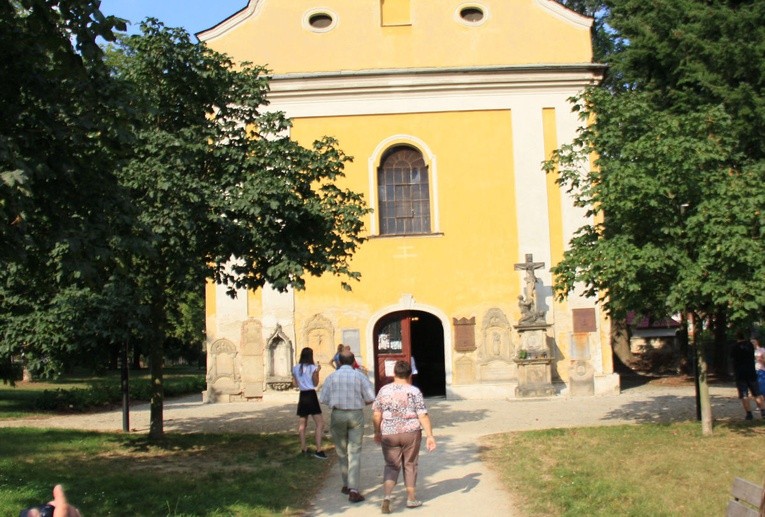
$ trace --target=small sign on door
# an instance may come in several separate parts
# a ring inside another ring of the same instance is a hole
[[[394,368],[397,361],[395,360],[385,360],[384,371],[385,369],[385,376],[388,377],[395,377]]]

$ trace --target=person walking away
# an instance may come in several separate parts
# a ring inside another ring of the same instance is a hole
[[[363,374],[367,375],[368,371],[365,367],[359,364],[355,358],[355,354],[354,356],[354,361],[352,365],[351,365],[353,369],[358,370],[360,370]],[[341,344],[342,348],[341,354],[343,352],[345,353],[352,354],[351,346],[347,345],[342,345]]]
[[[298,364],[293,367],[292,371],[294,382],[300,391],[297,409],[297,415],[299,419],[298,430],[302,455],[309,455],[306,445],[306,431],[309,415],[315,422],[315,438],[316,448],[315,457],[321,459],[328,459],[321,446],[324,424],[324,420],[316,391],[319,381],[320,364],[314,364],[313,351],[311,347],[304,347],[301,352]]]
[[[745,420],[753,420],[753,415],[748,400],[749,394],[753,398],[760,410],[762,417],[765,418],[765,400],[759,390],[754,362],[754,349],[752,343],[746,339],[742,332],[737,332],[736,337],[737,338],[731,350],[731,356],[738,395],[742,403],[746,415]]]
[[[341,342],[340,344],[338,344],[336,353],[333,357],[331,363],[332,367],[336,370],[340,368],[339,358],[341,353],[343,352],[344,346]]]
[[[393,490],[398,480],[399,473],[403,467],[408,509],[423,505],[416,497],[416,483],[419,452],[424,429],[427,451],[436,450],[436,443],[432,430],[432,426],[421,390],[411,384],[412,370],[411,363],[399,359],[394,366],[394,381],[381,388],[373,404],[374,440],[381,445],[385,464],[383,473],[384,485],[384,498],[381,509],[384,514],[391,513],[390,502]]]
[[[352,368],[355,359],[352,353],[343,351],[339,357],[340,368],[328,376],[323,385],[319,397],[320,402],[332,408],[330,427],[331,433],[338,457],[342,481],[341,493],[348,495],[348,500],[353,503],[358,503],[365,499],[359,490],[362,441],[364,429],[364,421],[363,408],[374,401],[374,389],[368,378],[361,372]]]
[[[759,338],[754,338],[751,340],[754,347],[755,367],[758,380],[758,386],[760,395],[765,396],[765,348],[761,343]]]

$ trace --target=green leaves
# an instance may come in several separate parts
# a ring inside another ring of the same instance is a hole
[[[0,0],[0,44],[5,56],[0,62],[0,95],[5,111],[0,124],[0,255],[6,264],[0,274],[0,364],[24,354],[27,364],[53,375],[69,360],[103,359],[112,346],[129,340],[152,344],[153,362],[161,365],[161,347],[168,335],[186,339],[199,336],[199,293],[209,277],[235,288],[256,288],[268,282],[280,289],[303,287],[306,275],[336,274],[349,281],[359,278],[349,267],[367,209],[361,196],[336,185],[348,159],[331,139],[322,139],[307,149],[286,136],[291,123],[282,113],[266,111],[268,82],[265,68],[238,63],[194,42],[184,30],[167,28],[155,20],[144,21],[141,35],[115,37],[112,31],[125,23],[99,13],[97,0]],[[105,53],[94,44],[97,36],[113,42]]]
[[[762,210],[765,205],[765,157],[762,137],[765,118],[761,53],[765,51],[765,9],[762,2],[727,2],[618,0],[609,2],[606,20],[620,44],[609,57],[612,73],[621,82],[588,91],[573,102],[583,121],[592,121],[571,145],[562,147],[544,169],[560,169],[560,184],[572,194],[578,206],[588,207],[595,220],[580,230],[561,264],[555,267],[557,296],[562,297],[581,283],[586,294],[602,296],[607,311],[620,318],[630,309],[656,317],[689,309],[704,315],[723,309],[734,322],[753,318],[765,309],[765,271]],[[596,156],[595,168],[588,167],[588,157]]]

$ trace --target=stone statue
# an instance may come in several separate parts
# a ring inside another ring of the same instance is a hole
[[[518,298],[519,302],[518,302],[521,313],[521,316],[518,322],[519,326],[526,325],[531,325],[541,323],[545,323],[545,317],[544,319],[545,312],[536,310],[535,301],[532,299],[519,295]]]
[[[518,325],[529,325],[545,323],[545,311],[541,311],[537,310],[536,295],[536,285],[537,279],[534,273],[535,270],[544,267],[544,262],[533,262],[533,254],[526,254],[524,263],[519,263],[514,265],[515,270],[521,270],[525,271],[524,284],[524,294],[518,297],[521,314]]]

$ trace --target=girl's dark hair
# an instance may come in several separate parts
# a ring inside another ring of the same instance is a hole
[[[301,351],[299,361],[298,361],[301,366],[300,370],[302,375],[303,365],[314,364],[313,352],[312,348],[308,347],[304,347]]]

